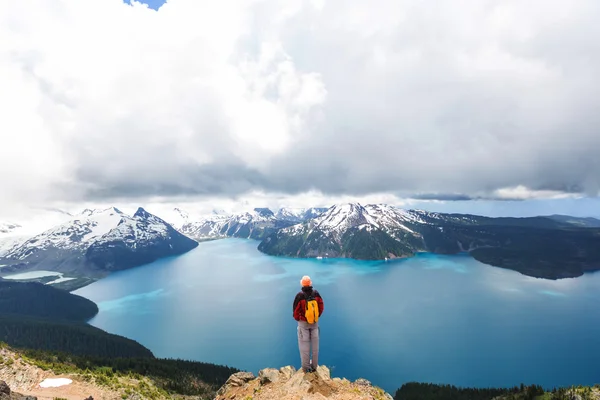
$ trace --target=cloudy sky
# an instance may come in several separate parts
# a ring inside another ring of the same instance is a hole
[[[453,0],[441,1],[393,0],[174,0],[125,3],[121,0],[13,0],[0,4],[0,208],[5,215],[24,205],[145,204],[193,203],[218,208],[243,205],[323,205],[344,200],[381,201],[431,209],[494,214],[539,214],[554,212],[600,216],[600,114],[598,110],[600,87],[600,2],[596,0]]]

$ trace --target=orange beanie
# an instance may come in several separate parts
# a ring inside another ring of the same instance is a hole
[[[311,278],[308,276],[303,276],[300,282],[302,286],[310,286],[312,285]]]

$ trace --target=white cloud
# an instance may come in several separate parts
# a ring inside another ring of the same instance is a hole
[[[574,193],[569,193],[553,190],[531,190],[524,186],[520,185],[515,187],[505,188],[498,189],[494,191],[493,196],[495,198],[505,200],[521,200],[544,199],[556,199],[579,198],[582,196]]]
[[[600,187],[598,91],[600,84],[600,50],[594,38],[600,35],[600,27],[595,20],[600,10],[597,0],[552,1],[466,0],[451,2],[328,0],[228,0],[217,2],[170,0],[157,11],[135,2],[130,6],[118,0],[19,0],[0,6],[0,157],[1,205],[81,200],[127,202],[150,201],[153,196],[199,195],[222,198],[262,192],[270,195],[320,192],[335,198],[367,196],[371,193],[465,193],[527,198],[582,191],[596,196]]]

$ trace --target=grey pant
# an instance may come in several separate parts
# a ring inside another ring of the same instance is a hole
[[[312,344],[312,367],[316,369],[318,365],[319,345],[319,336],[320,330],[317,323],[315,324],[309,324],[304,321],[298,321],[298,342],[302,366],[303,369],[308,369],[311,365],[310,348]]]

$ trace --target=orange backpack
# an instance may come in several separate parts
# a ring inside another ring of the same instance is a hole
[[[311,324],[317,323],[319,318],[319,312],[318,303],[314,295],[314,292],[310,292],[312,293],[306,296],[305,317],[308,323]]]

